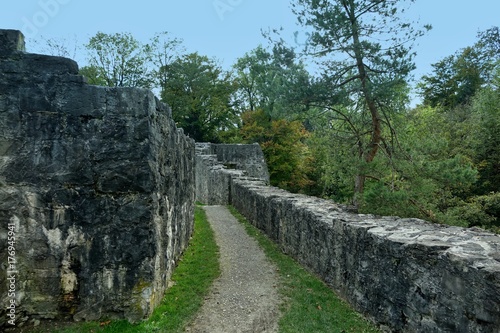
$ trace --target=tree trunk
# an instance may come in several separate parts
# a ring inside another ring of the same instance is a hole
[[[364,174],[359,174],[356,176],[355,183],[355,188],[354,195],[352,203],[356,210],[359,209],[360,204],[361,200],[360,196],[363,194],[366,177]]]
[[[370,144],[367,152],[363,152],[360,157],[367,163],[371,163],[374,159],[378,151],[380,143],[382,139],[381,132],[381,120],[376,102],[368,85],[369,83],[369,76],[364,60],[360,38],[359,34],[358,23],[355,13],[355,6],[353,0],[348,1],[343,3],[350,20],[352,32],[352,37],[354,49],[354,55],[361,85],[361,91],[366,103],[366,105],[371,115],[372,123]],[[359,201],[364,191],[366,175],[362,174],[358,174],[355,181],[354,205],[359,208]]]

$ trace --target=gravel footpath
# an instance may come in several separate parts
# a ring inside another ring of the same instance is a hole
[[[214,231],[216,240],[220,250],[221,276],[216,280],[199,313],[192,324],[187,328],[185,332],[200,333],[238,333],[249,332],[253,333],[262,332],[268,333],[277,332],[278,328],[277,322],[279,318],[279,296],[277,291],[278,277],[276,272],[277,268],[269,262],[264,253],[255,240],[248,236],[244,228],[224,206],[205,206],[204,208],[211,226]]]

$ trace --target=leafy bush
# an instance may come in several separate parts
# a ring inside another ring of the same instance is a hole
[[[451,221],[460,221],[468,227],[476,226],[491,230],[496,232],[500,232],[500,192],[479,196],[470,198],[468,201],[459,206],[452,208],[447,215]]]

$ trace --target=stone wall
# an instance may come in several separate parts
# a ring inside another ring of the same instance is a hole
[[[95,320],[102,318],[125,318],[131,321],[137,321],[147,316],[162,299],[176,261],[187,244],[193,229],[194,189],[194,142],[175,127],[169,108],[159,102],[151,92],[142,89],[97,87],[86,84],[75,62],[69,59],[25,53],[23,37],[18,31],[0,29],[0,326],[8,326],[6,310],[11,301],[15,300],[15,320],[18,325],[27,319],[54,319]],[[15,276],[15,297],[10,297],[6,277]],[[14,253],[8,253],[8,231],[15,232]],[[15,258],[15,265],[9,266],[9,257]]]
[[[230,173],[221,167],[210,165],[212,173],[220,172],[229,178],[227,202],[221,204],[232,204],[254,225],[265,232],[284,251],[321,278],[359,311],[388,331],[397,332],[435,332],[464,333],[473,332],[500,333],[500,236],[477,229],[469,230],[461,228],[431,224],[421,220],[356,214],[348,212],[346,208],[330,201],[291,193],[272,187],[259,180],[239,177],[237,172]]]
[[[247,177],[261,180],[269,184],[269,174],[262,150],[258,144],[249,145],[229,144],[196,143],[196,196],[197,201],[212,205],[223,205],[230,202],[230,181],[232,177]]]

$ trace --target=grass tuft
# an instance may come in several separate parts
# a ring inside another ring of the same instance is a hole
[[[301,333],[306,332],[323,333],[376,333],[380,332],[375,326],[354,310],[351,306],[341,299],[321,280],[307,271],[292,258],[282,253],[276,244],[246,220],[235,208],[230,206],[230,211],[244,226],[248,234],[256,239],[265,252],[268,258],[274,262],[278,267],[280,279],[279,291],[283,299],[281,307],[282,315],[279,324],[279,333]]]

